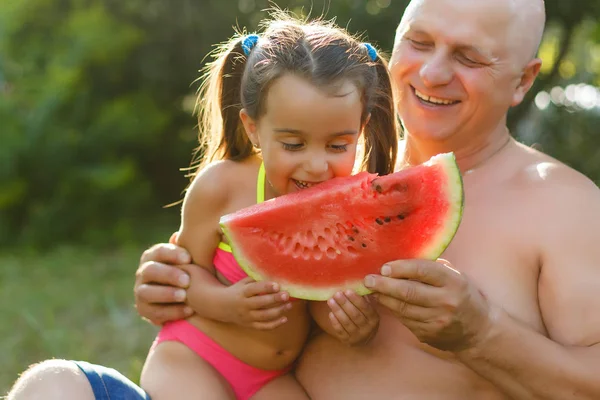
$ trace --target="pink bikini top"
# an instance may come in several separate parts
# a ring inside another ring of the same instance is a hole
[[[216,270],[232,284],[233,284],[243,279],[248,276],[239,265],[233,256],[231,248],[228,243],[220,242],[213,258],[213,264]],[[257,203],[262,203],[264,200],[265,172],[263,163],[262,162],[258,173],[256,189],[256,195]]]

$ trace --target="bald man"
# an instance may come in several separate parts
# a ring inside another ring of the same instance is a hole
[[[600,399],[600,296],[595,292],[600,286],[600,247],[596,243],[600,233],[600,190],[584,176],[551,158],[513,141],[506,127],[507,109],[520,103],[539,72],[540,60],[534,57],[543,32],[544,18],[543,2],[528,0],[421,0],[412,2],[399,25],[390,67],[399,90],[398,107],[407,134],[401,163],[411,165],[420,163],[440,152],[455,151],[464,178],[465,196],[464,218],[455,238],[443,256],[446,262],[394,261],[379,276],[367,277],[366,283],[377,291],[382,315],[378,335],[368,348],[345,348],[324,334],[310,342],[295,374],[313,399],[560,399]]]
[[[402,260],[383,265],[380,275],[365,277],[365,283],[375,291],[381,317],[378,335],[365,347],[348,347],[325,334],[317,335],[307,346],[295,374],[313,400],[394,399],[600,399],[600,312],[600,297],[595,292],[600,285],[600,191],[590,180],[559,162],[514,141],[505,126],[508,109],[520,103],[537,76],[541,62],[535,57],[544,27],[544,8],[541,0],[413,0],[399,24],[390,67],[398,88],[398,108],[406,133],[398,167],[418,164],[441,152],[454,151],[463,174],[466,200],[463,221],[455,238],[439,262]],[[139,313],[156,323],[186,316],[186,307],[175,298],[177,287],[158,287],[148,282],[175,285],[184,274],[173,265],[190,259],[183,249],[163,243],[144,253],[135,286]],[[27,374],[16,387],[14,399],[45,390],[46,395],[61,384],[71,392],[92,393],[85,377],[70,361],[59,364],[42,363]],[[260,398],[277,398],[277,388],[266,386]],[[194,283],[193,267],[179,265],[189,272]],[[54,371],[54,380],[43,379]]]

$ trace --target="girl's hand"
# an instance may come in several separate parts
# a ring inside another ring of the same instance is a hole
[[[368,343],[375,335],[378,329],[379,323],[379,315],[367,297],[358,295],[352,291],[347,291],[344,293],[339,292],[326,302],[331,310],[329,317],[335,333],[338,339],[342,342],[349,345],[363,345]]]
[[[275,283],[262,281],[259,283],[248,277],[227,288],[231,297],[228,308],[231,322],[241,326],[262,330],[270,330],[278,327],[287,322],[287,318],[283,315],[292,308],[289,294],[285,292],[279,292],[279,285]]]

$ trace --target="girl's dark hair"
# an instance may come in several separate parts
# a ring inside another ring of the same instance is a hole
[[[217,49],[214,61],[207,66],[199,93],[196,106],[199,111],[201,166],[216,160],[242,160],[256,152],[246,134],[239,116],[240,109],[244,108],[252,119],[259,119],[265,112],[265,100],[270,85],[278,78],[287,73],[302,77],[317,87],[327,88],[347,80],[353,82],[362,93],[362,121],[371,116],[364,130],[364,145],[361,169],[383,175],[393,171],[397,152],[398,128],[387,61],[380,52],[373,62],[366,46],[349,33],[330,22],[319,19],[310,21],[301,20],[281,11],[275,11],[270,19],[262,23],[262,30],[258,42],[246,56],[242,47],[245,36],[241,31]]]

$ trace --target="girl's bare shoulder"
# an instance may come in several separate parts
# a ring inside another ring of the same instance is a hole
[[[186,192],[184,202],[184,210],[187,203],[195,204],[200,203],[215,210],[227,210],[231,203],[232,199],[236,199],[242,195],[246,195],[249,190],[254,188],[260,162],[259,158],[251,157],[242,161],[221,160],[208,164],[197,173]]]

